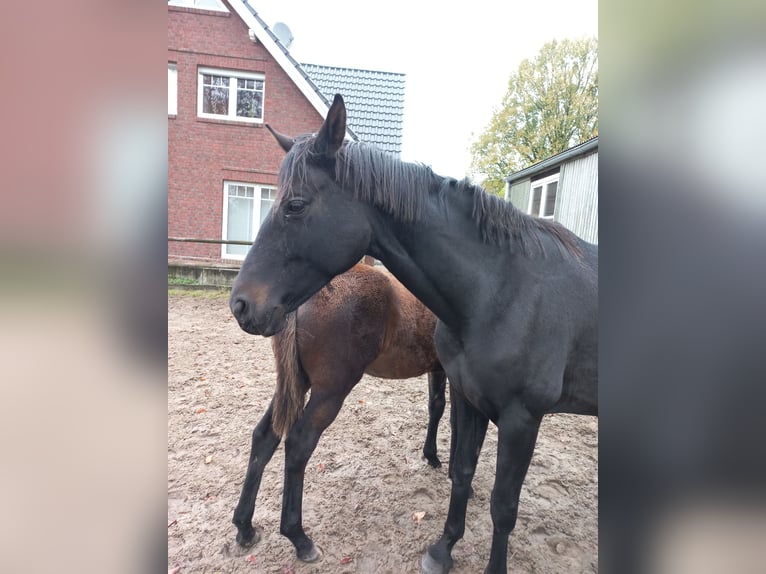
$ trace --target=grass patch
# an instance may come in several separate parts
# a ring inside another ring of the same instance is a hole
[[[168,285],[199,285],[199,281],[196,279],[188,277],[170,276],[169,274],[168,279]]]

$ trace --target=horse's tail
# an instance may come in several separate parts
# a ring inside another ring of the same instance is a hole
[[[308,389],[308,382],[298,356],[296,317],[296,312],[286,315],[286,327],[272,338],[272,346],[276,361],[277,375],[276,389],[273,399],[272,427],[275,433],[281,437],[286,435],[303,412],[305,395]]]

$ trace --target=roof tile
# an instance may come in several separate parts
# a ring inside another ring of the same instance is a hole
[[[362,140],[370,142],[384,150],[398,154],[401,150],[405,78],[405,74],[346,68],[332,67],[302,63],[301,66],[328,101],[332,101],[334,94],[339,93],[343,95],[347,107],[349,128]]]

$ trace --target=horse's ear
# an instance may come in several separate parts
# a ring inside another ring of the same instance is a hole
[[[294,143],[293,139],[278,132],[272,128],[269,124],[265,124],[266,127],[271,133],[285,152],[289,152],[292,147]]]
[[[336,94],[324,122],[317,135],[315,142],[315,152],[322,153],[329,158],[333,158],[342,145],[346,131],[346,109],[344,101],[340,94]]]

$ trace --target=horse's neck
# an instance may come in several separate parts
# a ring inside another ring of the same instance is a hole
[[[468,309],[464,300],[482,286],[477,284],[480,267],[493,264],[489,260],[495,251],[482,242],[480,232],[473,220],[472,211],[473,207],[472,198],[468,195],[451,194],[446,200],[448,204],[445,208],[435,201],[427,206],[425,215],[420,221],[407,224],[395,221],[389,216],[376,211],[374,216],[372,254],[382,261],[397,278],[440,319],[448,325],[465,325],[465,318],[458,314]]]

